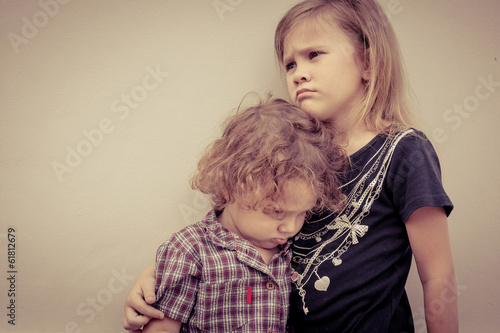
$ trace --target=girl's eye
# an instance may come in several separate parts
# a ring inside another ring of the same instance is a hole
[[[295,63],[293,62],[291,62],[285,65],[285,70],[288,71],[294,68],[295,67]]]
[[[319,51],[313,51],[309,53],[309,58],[312,59],[320,55],[321,54],[323,53]]]

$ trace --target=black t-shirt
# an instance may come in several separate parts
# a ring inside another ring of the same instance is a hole
[[[342,189],[347,198],[347,205],[340,213],[317,216],[306,222],[294,241],[292,266],[294,270],[292,276],[292,291],[290,303],[290,323],[296,332],[336,332],[340,333],[391,332],[414,332],[410,306],[404,289],[411,263],[412,254],[404,222],[415,210],[422,207],[444,207],[447,215],[452,211],[453,205],[443,189],[438,158],[432,146],[423,133],[411,129],[391,135],[380,134],[364,147],[350,157],[350,166]]]

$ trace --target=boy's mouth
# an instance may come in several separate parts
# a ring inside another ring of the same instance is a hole
[[[281,245],[285,244],[288,240],[287,238],[273,238],[273,241],[278,244]]]

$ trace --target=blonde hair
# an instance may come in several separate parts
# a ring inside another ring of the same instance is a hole
[[[409,106],[409,91],[403,65],[401,53],[395,33],[387,17],[378,3],[374,0],[305,0],[289,10],[278,24],[275,35],[275,52],[283,69],[283,61],[284,41],[288,32],[299,23],[306,22],[310,23],[310,19],[316,19],[328,24],[333,24],[345,33],[350,36],[370,74],[361,107],[358,121],[364,121],[368,129],[372,131],[389,131],[386,125],[387,122],[398,127],[411,127],[417,125]]]
[[[334,132],[299,108],[281,99],[272,99],[238,112],[226,121],[222,137],[213,142],[199,162],[198,167],[191,181],[192,187],[212,196],[215,210],[220,210],[235,199],[248,201],[246,206],[254,208],[265,199],[270,199],[279,204],[283,198],[283,185],[289,181],[299,179],[309,184],[317,199],[314,212],[324,209],[334,210],[340,207],[342,195],[338,188],[340,184],[337,177],[345,161],[342,151],[333,144]]]

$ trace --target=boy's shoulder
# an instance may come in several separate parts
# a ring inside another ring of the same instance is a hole
[[[193,259],[198,258],[207,246],[210,246],[210,241],[207,237],[204,226],[204,219],[200,221],[186,226],[180,230],[174,233],[158,247],[156,257],[157,255],[157,261],[165,260],[166,257],[173,259],[172,257],[181,258],[187,257]]]
[[[180,230],[172,234],[168,242],[183,241],[198,241],[207,236],[206,232],[208,228],[216,223],[216,217],[213,210],[208,212],[206,216],[201,220],[197,222],[190,224],[186,226]]]
[[[217,218],[217,212],[212,208],[203,219],[195,223],[189,225],[177,232],[173,234],[167,242],[172,244],[175,246],[179,246],[191,248],[197,248],[200,246],[208,246],[209,244],[222,246],[226,246],[228,242],[232,242],[235,236],[220,223]]]

